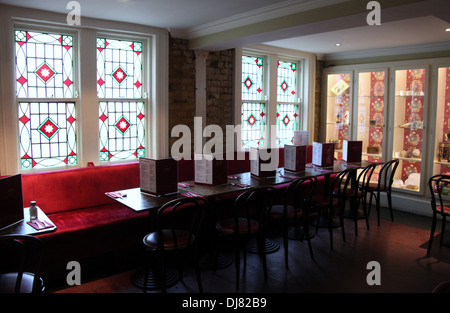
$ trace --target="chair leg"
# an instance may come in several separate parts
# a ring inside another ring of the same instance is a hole
[[[311,239],[309,233],[309,223],[308,216],[307,214],[304,218],[303,232],[303,236],[306,236],[306,241],[307,239],[308,246],[310,253],[312,259],[314,259],[314,257],[311,243]]]
[[[430,237],[427,250],[427,256],[431,255],[430,254],[432,244],[434,236],[436,226],[437,218],[436,214],[437,213],[433,212],[432,223],[430,235]]]
[[[332,217],[334,213],[334,210],[332,209],[329,210],[328,221],[328,227],[330,239],[330,247],[332,251],[333,249],[333,236],[332,221],[333,221]]]
[[[235,242],[235,261],[236,279],[236,290],[239,290],[240,271],[240,245],[238,241],[236,244]]]
[[[389,209],[390,211],[391,219],[392,223],[394,220],[392,204],[391,190],[389,190],[391,189],[387,190],[387,197]]]
[[[441,233],[440,244],[444,243],[443,242],[443,238],[445,237],[445,229],[446,221],[446,217],[444,214],[442,217]]]
[[[379,227],[380,224],[380,193],[378,190],[376,197],[376,205],[377,217],[377,221]]]
[[[362,199],[362,206],[363,212],[365,219],[366,223],[366,227],[369,231],[370,226],[369,228],[369,223],[368,214],[369,216],[367,209],[367,205],[366,194],[365,194]]]
[[[284,221],[283,230],[283,242],[284,246],[285,260],[285,266],[287,270],[289,268],[288,263],[288,225],[286,220]]]

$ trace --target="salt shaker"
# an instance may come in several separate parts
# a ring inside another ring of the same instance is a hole
[[[30,201],[30,206],[29,210],[30,216],[30,220],[36,220],[37,218],[37,212],[36,201]]]

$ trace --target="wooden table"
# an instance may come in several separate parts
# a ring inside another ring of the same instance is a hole
[[[9,235],[13,234],[22,235],[37,235],[55,231],[57,228],[44,212],[37,206],[38,214],[38,221],[44,221],[46,225],[50,225],[50,227],[38,230],[28,224],[30,220],[29,213],[29,208],[24,208],[24,219],[21,221],[1,230],[0,235]]]

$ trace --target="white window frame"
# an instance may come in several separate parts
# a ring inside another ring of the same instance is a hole
[[[300,105],[300,130],[308,130],[310,134],[309,145],[313,141],[314,135],[315,94],[315,80],[316,56],[313,54],[295,50],[283,49],[277,47],[265,45],[257,45],[248,47],[236,49],[235,58],[235,70],[237,74],[235,78],[234,126],[241,124],[241,106],[243,101],[241,100],[242,87],[241,75],[242,71],[242,55],[261,56],[265,57],[265,66],[267,66],[265,80],[267,82],[266,93],[266,103],[267,125],[265,136],[265,140],[266,146],[276,147],[276,134],[271,134],[271,128],[276,131],[277,87],[277,64],[278,60],[282,60],[296,62],[301,66],[301,72],[298,78]],[[241,138],[237,138],[236,150],[241,152]]]
[[[169,39],[168,30],[148,26],[87,18],[81,16],[81,25],[67,25],[65,14],[47,12],[31,9],[0,5],[0,29],[2,41],[0,48],[0,69],[3,74],[0,78],[0,175],[9,175],[34,171],[42,171],[46,169],[21,170],[19,155],[19,142],[17,108],[15,72],[14,29],[17,24],[26,25],[33,29],[37,27],[45,27],[54,32],[59,32],[62,28],[68,31],[76,33],[78,44],[74,49],[78,49],[78,70],[75,74],[75,82],[78,90],[77,105],[77,125],[78,163],[76,167],[85,167],[89,161],[97,165],[110,163],[106,162],[100,163],[98,131],[98,109],[96,63],[96,38],[99,33],[115,34],[120,36],[129,35],[135,37],[145,38],[147,42],[146,68],[151,69],[144,73],[147,94],[146,121],[146,156],[154,158],[161,158],[169,156],[168,89],[168,65]],[[47,170],[56,170],[67,167],[54,167]]]

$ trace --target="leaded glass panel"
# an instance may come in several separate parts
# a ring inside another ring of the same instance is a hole
[[[264,96],[263,75],[263,58],[259,57],[247,56],[242,56],[242,100],[263,100]]]
[[[266,120],[265,103],[255,103],[244,102],[242,105],[241,135],[242,149],[246,149],[252,147],[264,146],[264,137],[266,124]]]
[[[76,126],[77,128],[75,103],[53,102],[20,102],[18,108],[20,145],[19,150],[22,169],[45,168],[57,166],[76,165],[77,161]]]
[[[143,46],[142,42],[135,41],[119,40],[99,37],[97,40],[97,89],[99,98],[106,98],[110,99],[115,98],[142,98],[142,83],[143,69],[142,50]]]
[[[298,105],[292,104],[277,104],[277,141],[278,145],[284,145],[286,144],[293,145],[294,131],[299,129],[299,124]]]
[[[100,152],[100,161],[113,161],[135,159],[145,156],[145,117],[144,102],[139,102],[127,101],[123,102],[119,101],[110,101],[108,102],[100,102],[99,109],[99,130]]]
[[[277,102],[298,102],[297,87],[297,64],[293,62],[282,61],[278,61],[277,80]]]
[[[15,30],[15,47],[16,61],[15,65],[16,79],[16,93],[18,98],[74,98],[73,55],[73,36],[63,34],[36,32],[21,30]]]

